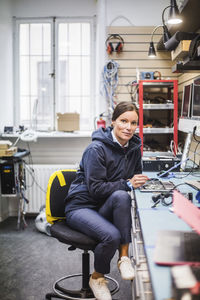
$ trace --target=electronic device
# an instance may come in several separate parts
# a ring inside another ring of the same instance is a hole
[[[182,194],[176,190],[174,190],[173,195],[173,212],[180,218],[188,224],[195,232],[191,231],[165,230],[159,231],[157,236],[154,254],[154,260],[157,264],[164,265],[179,265],[183,264],[194,265],[200,265],[200,209],[196,206]]]
[[[200,77],[199,77],[193,80],[192,102],[191,113],[191,118],[196,119],[200,119]]]
[[[150,72],[152,71],[147,72],[143,71],[144,72],[140,72],[140,79],[143,80],[153,80],[154,78],[154,72]]]
[[[16,194],[16,186],[15,175],[14,164],[12,163],[6,163],[1,166],[1,194]]]
[[[4,133],[9,134],[13,133],[13,126],[4,126]]]
[[[191,106],[192,92],[193,84],[188,84],[190,85],[185,85],[183,88],[182,104],[181,113],[181,117],[184,118],[190,118],[191,116]]]
[[[18,194],[20,190],[20,185],[23,185],[25,188],[25,170],[22,161],[14,162],[10,161],[6,161],[2,163],[1,163],[0,167],[1,191],[1,196],[14,196]]]
[[[140,191],[143,192],[167,192],[173,190],[175,186],[171,181],[162,181],[158,179],[154,178],[156,179],[151,179],[146,182],[145,184],[140,187]]]
[[[173,167],[180,162],[180,159],[176,157],[169,157],[159,156],[147,157],[143,156],[142,160],[143,164],[143,170],[146,171],[166,171],[171,168]],[[178,171],[180,170],[180,166],[178,166],[174,168],[174,171]]]

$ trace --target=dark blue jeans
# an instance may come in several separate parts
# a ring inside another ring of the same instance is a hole
[[[125,191],[120,190],[113,193],[105,202],[101,208],[97,211],[87,208],[83,208],[71,211],[66,213],[66,220],[67,224],[72,228],[84,233],[98,241],[98,243],[94,251],[94,265],[95,271],[100,273],[107,274],[110,272],[110,263],[117,249],[119,248],[120,244],[125,244],[130,243],[131,239],[131,198],[129,194]]]

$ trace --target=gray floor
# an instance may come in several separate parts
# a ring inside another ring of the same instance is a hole
[[[45,293],[52,291],[52,285],[55,280],[63,276],[75,273],[79,273],[81,270],[81,250],[72,251],[68,251],[66,246],[55,239],[37,231],[34,224],[34,218],[26,218],[28,226],[25,230],[17,230],[17,219],[12,216],[0,224],[0,299],[5,300],[45,300]],[[109,275],[117,280],[120,285],[120,291],[112,297],[117,300],[131,300],[131,283],[128,281],[124,281],[120,278],[117,267],[117,253],[112,261],[111,272]],[[91,272],[93,269],[93,255],[91,252]],[[70,287],[78,283],[74,280],[70,283]]]

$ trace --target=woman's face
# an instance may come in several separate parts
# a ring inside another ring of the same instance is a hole
[[[122,114],[114,121],[112,121],[112,122],[114,133],[117,139],[120,143],[121,145],[125,145],[132,137],[134,134],[137,127],[138,121],[138,116],[136,112],[134,111],[127,111]]]

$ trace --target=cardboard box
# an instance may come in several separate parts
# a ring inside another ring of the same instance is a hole
[[[5,150],[10,148],[12,144],[13,143],[8,140],[0,140],[0,149],[3,150],[4,149]]]
[[[0,149],[0,157],[6,157],[13,156],[17,151],[17,147],[11,147],[8,149]]]
[[[77,113],[68,113],[60,114],[62,113],[57,113],[57,130],[60,131],[65,131],[69,132],[73,131],[80,130],[79,122],[80,120],[80,115]]]

